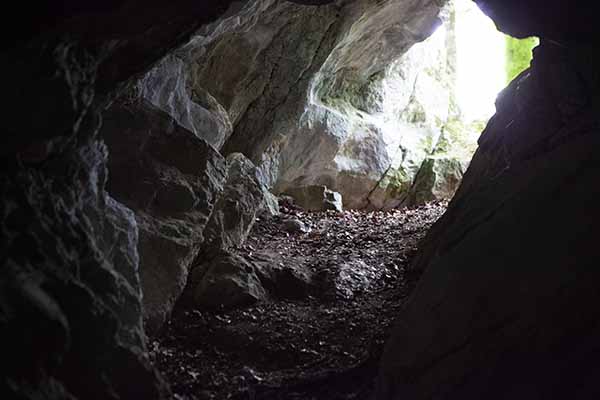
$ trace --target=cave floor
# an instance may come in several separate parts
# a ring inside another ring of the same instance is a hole
[[[404,272],[415,253],[418,241],[445,210],[447,203],[439,202],[412,209],[371,212],[304,212],[290,205],[282,207],[282,215],[258,220],[246,244],[238,251],[251,259],[255,253],[266,252],[277,255],[279,262],[300,264],[326,278],[318,293],[294,300],[277,299],[240,309],[224,311],[177,310],[161,335],[151,342],[151,358],[169,382],[177,399],[370,399],[380,356],[394,319],[415,286],[418,276]],[[288,233],[283,229],[285,220],[298,219],[312,229],[307,233]]]

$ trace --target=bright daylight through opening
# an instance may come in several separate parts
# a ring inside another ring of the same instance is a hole
[[[456,37],[457,67],[456,98],[465,122],[488,120],[495,112],[495,100],[498,94],[506,85],[506,36],[497,30],[492,20],[482,13],[474,2],[467,0],[456,0]]]

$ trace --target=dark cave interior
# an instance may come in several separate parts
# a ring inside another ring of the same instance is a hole
[[[2,53],[5,123],[0,146],[0,216],[2,268],[0,272],[0,398],[5,399],[458,399],[600,399],[600,300],[597,240],[600,236],[600,157],[600,59],[599,4],[550,0],[473,0],[501,31],[517,38],[540,37],[531,64],[498,95],[495,114],[482,131],[474,156],[465,170],[446,158],[425,154],[414,166],[404,143],[401,166],[383,153],[382,131],[372,117],[379,115],[385,67],[432,34],[448,1],[410,0],[206,0],[71,2],[22,3],[7,15],[17,26],[4,26]],[[429,117],[416,103],[420,64],[404,63],[401,71],[409,90],[398,121],[416,133],[430,132]],[[423,195],[423,168],[427,165],[448,171],[457,188],[449,202]],[[379,173],[371,176],[360,169],[362,159],[371,160]],[[231,353],[218,350],[225,342]]]

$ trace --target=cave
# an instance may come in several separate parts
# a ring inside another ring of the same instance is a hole
[[[0,226],[2,231],[0,283],[1,399],[508,399],[592,399],[600,397],[600,274],[595,246],[600,230],[599,158],[599,135],[598,4],[555,0],[171,0],[112,0],[104,3],[67,1],[17,5],[8,14],[16,24],[4,27],[2,58],[5,122],[0,148]],[[463,30],[464,11],[476,12],[495,34]],[[461,38],[477,42],[474,58],[461,58]],[[330,332],[361,350],[355,353],[328,340]],[[325,271],[321,274],[292,261],[293,256]],[[251,354],[264,368],[248,364],[240,355]],[[339,364],[324,364],[322,356],[332,353]],[[289,337],[294,348],[275,348]],[[278,359],[278,369],[267,371],[270,360]],[[263,340],[266,347],[256,347],[253,337]],[[479,99],[473,89],[488,93]]]

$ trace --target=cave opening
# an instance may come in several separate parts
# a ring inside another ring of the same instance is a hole
[[[401,28],[382,28],[384,34],[376,40],[359,36],[367,33],[358,29],[341,48],[335,48],[330,59],[326,60],[311,82],[308,102],[300,119],[298,136],[291,134],[290,146],[283,146],[279,175],[275,184],[275,192],[284,192],[291,188],[318,185],[323,185],[341,194],[345,208],[364,210],[387,210],[402,206],[417,206],[430,201],[447,200],[452,198],[477,147],[478,138],[496,109],[495,101],[502,89],[521,72],[529,67],[533,49],[538,43],[536,38],[516,39],[499,32],[491,19],[470,0],[457,0],[448,3],[439,14],[441,25],[428,21],[413,26],[408,22]],[[364,40],[371,46],[365,49]]]
[[[113,0],[101,6],[68,0],[59,8],[33,9],[24,2],[14,21],[34,20],[11,28],[2,51],[5,118],[0,143],[0,353],[0,399],[121,399],[176,400],[221,399],[485,399],[530,398],[583,400],[599,398],[600,274],[596,239],[600,237],[599,136],[600,63],[597,3],[556,0],[474,0],[502,31],[526,41],[497,37],[466,1],[399,0],[207,0],[203,1]],[[495,113],[478,139],[500,86]],[[429,37],[442,19],[447,24]]]
[[[423,271],[412,268],[419,242],[444,212],[474,154],[480,134],[495,111],[496,96],[515,76],[530,65],[532,41],[516,42],[515,49],[524,46],[518,66],[508,70],[513,58],[507,45],[514,40],[499,32],[491,20],[470,0],[457,0],[441,12],[443,23],[428,37],[397,50],[402,55],[389,57],[389,64],[361,81],[360,70],[350,68],[354,53],[325,61],[307,83],[308,99],[300,114],[291,113],[283,127],[291,131],[276,152],[277,168],[272,172],[273,154],[261,153],[262,160],[274,175],[272,189],[278,196],[276,216],[261,212],[254,221],[246,221],[247,236],[234,247],[228,248],[192,270],[185,293],[161,333],[154,337],[151,355],[156,366],[169,378],[176,393],[187,397],[202,389],[207,397],[250,396],[265,398],[308,396],[323,399],[348,397],[367,398],[373,390],[373,378],[395,315],[414,290]],[[228,168],[235,170],[235,185],[243,185],[238,172],[247,167],[255,147],[235,148],[229,138]],[[359,68],[368,69],[371,63],[357,63]]]

